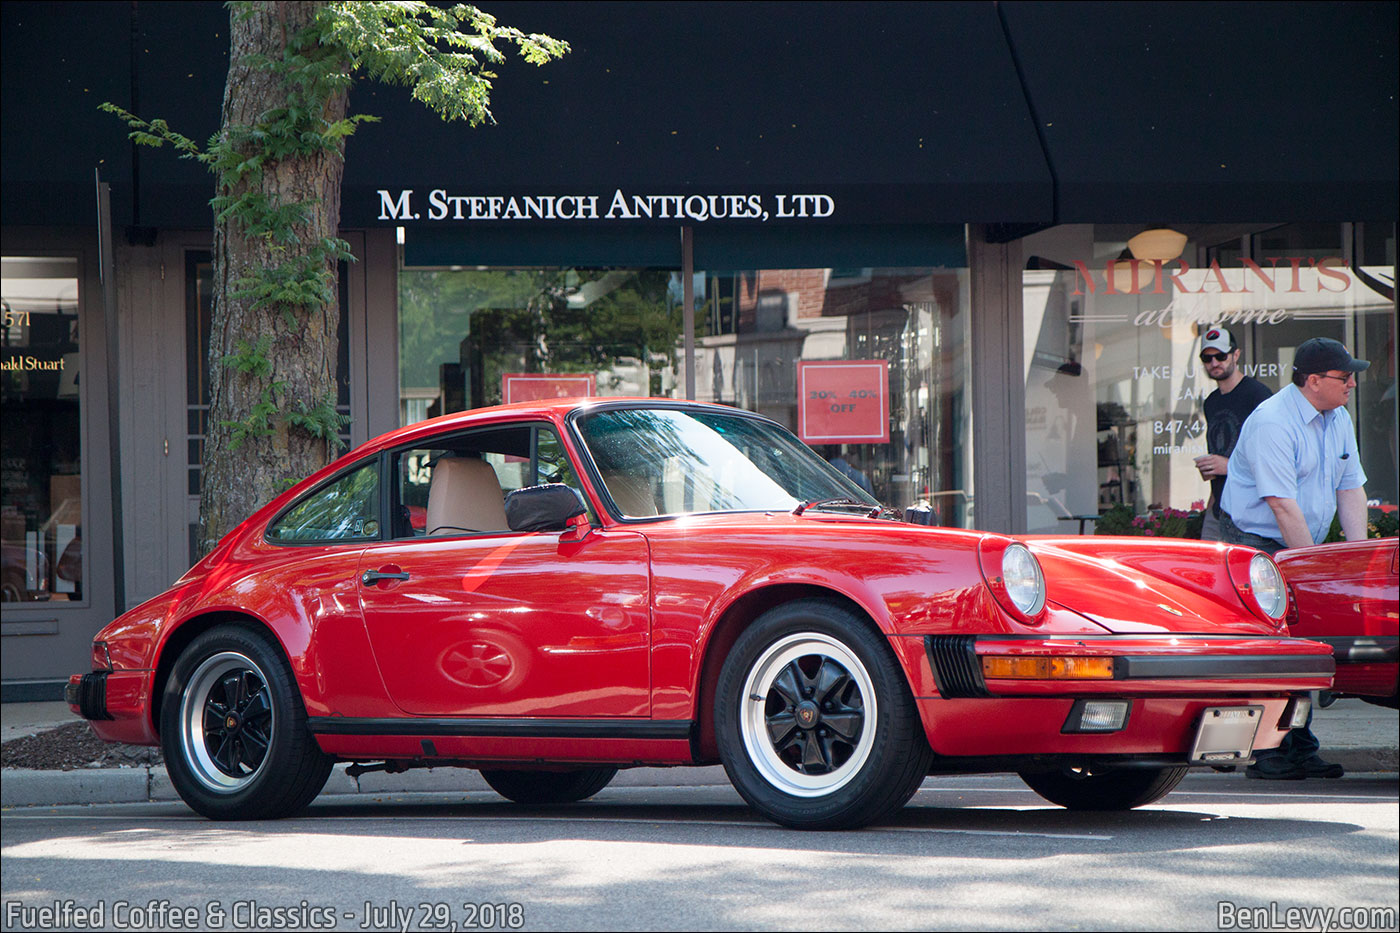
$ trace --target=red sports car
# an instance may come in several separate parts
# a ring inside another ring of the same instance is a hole
[[[1396,537],[1328,544],[1282,551],[1276,556],[1293,596],[1289,614],[1290,633],[1332,645],[1337,668],[1332,693],[1343,696],[1357,696],[1382,706],[1397,708],[1397,675],[1400,671],[1400,563]]]
[[[302,482],[241,524],[167,592],[118,618],[95,637],[92,672],[71,678],[68,700],[108,740],[161,745],[173,784],[192,808],[217,820],[288,815],[315,798],[337,759],[388,769],[452,765],[477,768],[503,796],[530,804],[584,799],[625,766],[723,763],[737,790],[762,815],[795,828],[857,827],[900,809],[929,773],[1017,771],[1044,798],[1072,809],[1125,809],[1167,794],[1193,765],[1241,764],[1307,715],[1307,691],[1330,687],[1334,666],[1330,647],[1287,635],[1287,590],[1273,560],[1251,549],[1139,538],[1067,537],[1027,539],[893,521],[868,494],[773,421],[731,408],[662,400],[590,399],[519,404],[446,416],[379,437]]]

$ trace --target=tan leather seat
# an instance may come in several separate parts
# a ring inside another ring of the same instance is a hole
[[[440,535],[509,530],[504,510],[504,496],[494,469],[486,461],[474,458],[443,457],[434,463],[429,489],[426,526],[428,535]]]
[[[644,476],[633,475],[623,471],[604,471],[603,476],[605,487],[624,516],[645,517],[659,515],[654,492],[648,479]]]

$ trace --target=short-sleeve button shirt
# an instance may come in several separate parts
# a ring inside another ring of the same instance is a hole
[[[1315,543],[1325,539],[1336,511],[1338,490],[1364,487],[1366,477],[1361,467],[1353,423],[1345,406],[1320,413],[1292,383],[1256,407],[1244,424],[1229,462],[1222,507],[1241,530],[1279,540],[1283,538],[1275,517],[1264,496],[1296,500]]]

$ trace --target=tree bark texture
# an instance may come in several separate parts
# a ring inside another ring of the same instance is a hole
[[[276,268],[338,233],[344,140],[339,149],[269,161],[256,184],[272,203],[307,202],[306,222],[296,225],[296,242],[284,244],[262,236],[250,236],[237,215],[215,223],[213,244],[214,299],[209,358],[211,406],[202,463],[199,554],[207,554],[221,537],[290,485],[329,462],[334,444],[288,424],[281,416],[299,401],[310,407],[336,397],[337,325],[339,316],[336,260],[328,261],[332,300],[324,307],[274,305],[253,308],[254,298],[234,296],[259,269]],[[230,126],[257,124],[267,111],[287,105],[288,77],[258,63],[257,57],[280,62],[291,38],[311,24],[322,2],[257,2],[231,15],[231,54],[221,123],[226,139]],[[266,352],[272,370],[265,374],[242,372],[225,362],[243,343],[252,348],[262,339],[271,339]],[[245,421],[266,396],[278,410],[266,422],[272,433],[236,441],[232,422]],[[348,97],[343,89],[324,103],[327,121],[345,117]]]

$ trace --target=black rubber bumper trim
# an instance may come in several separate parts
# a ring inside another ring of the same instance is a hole
[[[1332,647],[1334,659],[1340,664],[1376,663],[1395,662],[1400,661],[1400,636],[1331,636],[1323,637],[1309,636],[1309,640],[1325,643]]]
[[[1252,655],[1232,656],[1182,657],[1138,656],[1122,656],[1115,658],[1114,680],[1249,677],[1281,678],[1334,674],[1336,665],[1332,657],[1321,655],[1294,656]]]
[[[87,720],[107,721],[114,720],[107,709],[107,678],[110,672],[106,671],[98,671],[82,675],[80,682],[76,684],[70,682],[64,686],[64,697],[66,702],[79,707],[80,715]]]

